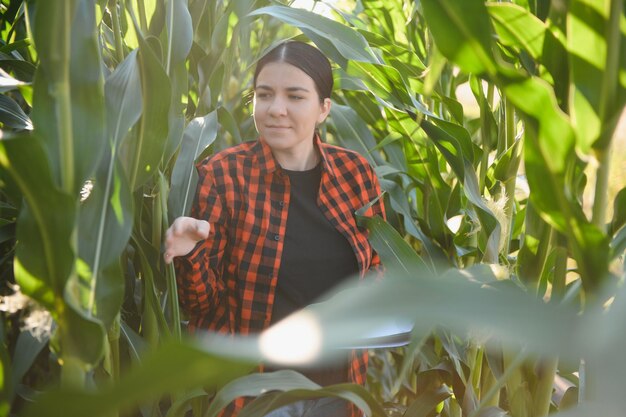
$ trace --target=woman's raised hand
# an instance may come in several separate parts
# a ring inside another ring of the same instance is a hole
[[[192,251],[198,241],[208,238],[210,227],[208,222],[204,220],[200,220],[189,217],[178,217],[166,231],[164,258],[166,264],[171,263],[174,257],[186,255]]]

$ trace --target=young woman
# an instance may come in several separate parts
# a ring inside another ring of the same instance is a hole
[[[258,141],[244,143],[216,153],[198,165],[199,183],[191,217],[179,217],[167,231],[164,256],[167,263],[175,261],[181,306],[189,316],[190,329],[208,329],[221,332],[244,334],[259,332],[293,312],[311,303],[345,278],[358,273],[363,277],[370,268],[378,266],[379,260],[368,241],[366,231],[356,225],[355,211],[379,196],[380,188],[375,172],[363,157],[354,152],[322,142],[316,128],[330,113],[333,81],[330,62],[319,50],[305,43],[290,41],[279,45],[259,60],[254,76],[254,121],[259,134]],[[344,382],[365,383],[367,353],[354,351],[343,363],[329,368],[302,372],[322,385]],[[312,406],[323,416],[346,416],[357,412],[336,401],[330,403],[326,400],[302,402],[275,412],[272,416],[300,416]],[[377,201],[365,215],[384,215],[383,204]],[[245,402],[238,399],[226,411],[226,415],[236,415]]]

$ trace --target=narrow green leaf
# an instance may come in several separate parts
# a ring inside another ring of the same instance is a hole
[[[282,388],[287,391],[274,391],[254,400],[243,409],[240,415],[242,417],[253,417],[261,415],[265,415],[271,411],[299,400],[316,399],[322,397],[329,397],[340,398],[355,405],[367,415],[378,417],[385,417],[386,413],[374,398],[363,386],[355,384],[339,384],[325,387],[321,389],[294,389],[286,385]]]
[[[96,167],[105,143],[105,126],[102,65],[95,23],[95,9],[93,0],[73,0],[65,2],[37,2],[32,25],[40,63],[34,81],[33,110],[31,116],[35,129],[40,129],[39,135],[43,139],[56,181],[60,184],[62,171],[73,171],[72,190],[77,194]],[[69,48],[65,48],[64,36],[68,36]],[[72,143],[62,142],[71,137]],[[71,163],[71,170],[66,168]],[[69,73],[63,72],[64,67]]]
[[[70,297],[65,298],[67,308],[64,309],[63,315],[59,320],[59,326],[63,326],[67,331],[60,342],[61,347],[64,357],[74,357],[79,359],[86,368],[94,367],[101,361],[104,354],[106,334],[104,327],[99,319],[85,313],[81,306],[76,305]]]
[[[228,109],[224,107],[220,107],[217,109],[218,115],[218,119],[221,126],[232,136],[234,143],[238,144],[243,141],[239,127],[236,119]]]
[[[553,91],[547,83],[537,78],[529,78],[522,80],[512,81],[504,86],[503,90],[507,98],[521,111],[539,122],[539,140],[537,144],[543,160],[542,165],[555,174],[562,174],[574,151],[575,139],[574,132],[566,115],[562,112],[557,104]]]
[[[589,152],[592,145],[599,138],[602,122],[600,113],[603,99],[602,94],[602,88],[607,55],[607,44],[604,35],[607,24],[605,3],[592,0],[577,0],[572,2],[569,8],[567,18],[567,46],[570,56],[571,85],[570,102],[569,106],[573,125],[577,135],[577,142],[583,152]]]
[[[373,94],[388,105],[400,109],[412,106],[413,101],[407,90],[403,79],[397,69],[387,65],[364,62],[350,61],[347,67],[346,72],[365,84]]]
[[[22,383],[22,379],[32,365],[37,356],[46,345],[49,339],[49,335],[44,334],[39,337],[35,337],[30,331],[21,331],[17,339],[15,347],[15,353],[11,362],[12,372],[11,379],[13,386]]]
[[[613,204],[613,216],[612,220],[610,224],[610,228],[609,233],[613,234],[623,226],[626,222],[626,188],[622,188],[615,197]]]
[[[168,199],[168,209],[171,219],[181,216],[186,215],[190,209],[196,189],[197,179],[197,173],[195,165],[195,161],[206,148],[216,139],[218,126],[217,119],[217,112],[213,111],[205,116],[196,118],[191,121],[185,130],[180,152],[173,169],[171,180],[171,187]]]
[[[105,85],[105,92],[107,115],[107,130],[115,154],[121,142],[127,135],[132,126],[138,121],[143,109],[142,101],[141,82],[139,74],[139,65],[137,61],[137,50],[132,51],[107,79]]]
[[[146,41],[142,38],[141,34],[137,32],[140,46],[137,58],[141,82],[142,106],[142,115],[140,120],[136,137],[125,141],[120,153],[121,158],[127,160],[126,165],[131,189],[135,190],[143,185],[147,180],[155,175],[162,157],[167,137],[169,108],[171,97],[170,81],[156,56]]]
[[[58,411],[62,408],[64,417],[82,417],[86,415],[97,417],[110,415],[121,410],[126,410],[167,393],[174,393],[186,389],[199,386],[213,387],[220,386],[236,377],[244,374],[251,369],[252,365],[208,354],[189,343],[185,344],[171,342],[160,347],[148,356],[141,365],[133,369],[112,386],[96,391],[77,391],[53,389],[40,396],[24,413],[25,417],[53,417],[58,415]]]
[[[540,60],[542,56],[546,28],[544,23],[527,9],[512,3],[490,3],[486,3],[487,9],[494,25],[499,42],[506,46],[512,47],[527,51],[535,60]]]
[[[493,57],[491,24],[484,1],[478,0],[467,0],[462,2],[453,0],[424,0],[422,4],[425,17],[438,48],[448,59],[455,62],[467,73],[480,74],[485,72],[489,74],[495,74],[497,67]]]
[[[417,225],[409,207],[408,197],[403,189],[394,182],[390,181],[390,185],[386,187],[386,182],[382,182],[381,186],[386,193],[390,196],[391,205],[394,210],[403,216],[404,226],[407,232],[421,242],[423,246],[423,254],[426,262],[434,272],[440,268],[444,269],[447,263],[447,259],[441,248],[433,244],[431,237],[426,235]]]
[[[0,69],[0,93],[4,93],[8,91],[14,90],[21,86],[28,85],[24,82],[16,79],[4,71],[5,70]]]
[[[446,386],[435,389],[428,389],[420,393],[416,400],[411,403],[411,404],[404,414],[405,417],[428,417],[438,404],[439,404],[451,396],[452,394]]]
[[[168,32],[167,51],[167,69],[171,68],[180,63],[184,62],[191,48],[193,40],[193,29],[192,20],[187,5],[187,0],[167,0],[165,17],[166,21],[166,27]]]
[[[468,200],[476,207],[478,217],[487,237],[487,244],[485,250],[485,261],[496,264],[499,251],[500,233],[501,228],[496,218],[485,202],[479,189],[477,177],[470,162],[465,157],[460,144],[455,138],[443,129],[425,120],[423,120],[421,126],[452,168],[455,173],[463,185],[463,191]]]
[[[5,95],[0,95],[0,122],[8,127],[20,130],[33,130],[33,125],[29,118],[18,104],[11,98]]]
[[[0,168],[9,174],[23,194],[26,204],[20,212],[17,225],[17,245],[14,264],[16,279],[23,292],[54,312],[55,298],[62,296],[66,282],[73,267],[74,256],[70,243],[70,237],[74,228],[74,216],[76,205],[74,198],[61,192],[53,182],[42,144],[36,136],[16,136],[0,140]]]
[[[5,417],[9,416],[12,402],[13,402],[15,385],[14,381],[15,379],[12,374],[11,356],[5,343],[6,337],[4,327],[4,322],[0,322],[0,416]],[[19,357],[19,351],[17,355]]]
[[[543,269],[549,254],[551,229],[539,215],[531,201],[527,207],[525,221],[525,229],[524,236],[518,256],[517,268],[520,279],[525,283],[532,286],[538,284]]]
[[[308,30],[318,35],[331,41],[334,46],[346,59],[364,62],[377,62],[366,41],[359,33],[345,25],[330,19],[309,11],[276,5],[260,8],[248,14],[248,16],[269,15],[295,27]]]
[[[500,155],[495,163],[494,172],[494,178],[500,181],[504,182],[516,176],[517,174],[522,149],[523,149],[521,140],[517,140],[506,150],[504,154]]]
[[[140,363],[143,356],[147,348],[147,344],[145,340],[138,334],[126,323],[123,320],[120,327],[120,334],[124,341],[125,340],[127,345],[130,358],[133,364],[137,365]]]
[[[357,214],[357,219],[368,229],[369,233],[368,237],[374,249],[379,255],[384,266],[404,271],[408,274],[417,268],[427,267],[424,261],[407,242],[403,240],[399,233],[390,225],[381,218],[377,216],[371,217],[363,217]]]
[[[366,158],[372,166],[376,166],[380,161],[371,150],[376,147],[376,141],[368,127],[355,111],[351,107],[335,104],[331,108],[331,121],[340,144],[348,148],[356,151]]]
[[[112,160],[109,153],[102,161],[90,193],[81,206],[79,217],[79,256],[88,265],[89,269],[84,279],[93,292],[84,308],[92,310],[107,326],[111,324],[122,302],[124,287],[124,277],[120,269],[119,258],[128,243],[133,223],[133,203],[130,189],[119,161]],[[78,292],[84,287],[77,281],[74,288]]]

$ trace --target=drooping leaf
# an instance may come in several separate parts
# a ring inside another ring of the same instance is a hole
[[[450,0],[427,0],[422,2],[425,17],[438,48],[448,59],[453,61],[461,67],[467,73],[479,74],[483,73],[494,74],[496,70],[496,64],[493,57],[491,32],[491,24],[484,2],[479,0],[458,1]]]
[[[626,188],[622,188],[617,194],[614,199],[613,206],[613,217],[611,223],[610,222],[609,234],[613,234],[623,226],[626,224]]]
[[[243,410],[241,414],[246,416],[265,415],[271,410],[300,399],[307,399],[326,396],[334,396],[352,401],[368,414],[374,409],[383,417],[382,411],[377,404],[367,393],[364,388],[358,385],[344,384],[321,388],[320,386],[294,371],[286,370],[261,374],[253,374],[233,381],[220,390],[206,413],[207,416],[213,417],[234,399],[240,396],[258,396],[269,391],[278,391],[271,401],[266,401],[267,397],[258,399]]]
[[[452,168],[455,173],[463,185],[463,191],[468,200],[474,205],[479,220],[484,229],[487,240],[485,251],[485,261],[496,264],[500,245],[500,233],[501,227],[492,211],[485,202],[479,189],[477,178],[472,166],[468,159],[464,157],[464,152],[457,139],[445,130],[434,124],[428,121],[423,120],[421,126]]]
[[[22,130],[32,130],[33,128],[32,123],[30,119],[16,102],[8,96],[0,94],[0,122],[11,128]]]
[[[369,392],[365,388],[360,385],[354,384],[341,384],[328,386],[320,389],[311,388],[299,389],[295,388],[298,384],[297,379],[297,375],[292,375],[293,382],[281,375],[285,381],[283,387],[277,387],[273,384],[269,383],[270,387],[279,389],[254,400],[243,409],[240,414],[243,417],[252,417],[266,414],[271,411],[299,400],[303,400],[320,398],[320,396],[325,397],[339,398],[355,405],[367,415],[371,415],[375,417],[383,417],[387,415],[382,408]],[[259,375],[261,380],[274,375],[267,374]],[[262,389],[261,384],[255,384],[256,392]],[[279,371],[274,374],[289,372],[287,371]],[[252,381],[246,380],[251,385]],[[246,386],[246,390],[250,389]]]
[[[0,69],[0,93],[4,93],[15,89],[21,86],[26,85],[26,83],[15,78],[8,74],[4,70]]]
[[[369,231],[369,239],[374,249],[379,255],[383,264],[387,267],[402,270],[408,274],[413,270],[417,268],[426,267],[424,260],[417,254],[413,248],[404,241],[398,232],[381,218],[377,216],[373,217],[363,217],[359,216],[358,219]]]
[[[204,352],[190,343],[178,343],[170,342],[160,347],[146,358],[141,365],[134,368],[113,386],[104,388],[97,392],[52,389],[37,399],[23,414],[28,417],[55,417],[61,408],[65,417],[81,417],[87,415],[95,417],[108,415],[112,412],[133,407],[166,393],[179,392],[187,388],[202,386],[213,387],[220,386],[236,377],[245,374],[253,367],[247,363],[214,356]]]
[[[113,161],[115,159],[117,150],[121,142],[127,135],[129,131],[139,119],[143,109],[142,99],[141,84],[139,73],[139,66],[137,58],[137,49],[127,55],[123,62],[118,65],[113,73],[107,78],[105,86],[105,92],[107,115],[107,132],[114,151]]]
[[[372,63],[353,61],[349,61],[347,69],[347,73],[364,83],[376,97],[397,109],[402,109],[412,106],[413,102],[408,92],[400,73],[395,68],[385,65]]]
[[[526,51],[536,60],[540,60],[542,56],[543,47],[546,28],[544,23],[527,9],[512,3],[498,3],[488,2],[486,6],[493,23],[499,42],[506,46],[510,46]]]
[[[104,146],[105,133],[102,62],[95,28],[95,8],[93,0],[73,0],[65,2],[38,2],[35,9],[33,29],[35,42],[41,62],[37,69],[34,85],[33,108],[31,116],[35,129],[40,128],[39,134],[42,138],[57,182],[61,182],[61,172],[67,169],[68,164],[72,164],[73,180],[72,189],[77,194],[96,166]],[[66,41],[71,43],[69,49],[64,47]],[[67,27],[67,31],[58,29]],[[69,131],[61,132],[62,128]]]
[[[355,111],[349,107],[337,104],[331,107],[331,118],[339,143],[348,148],[356,151],[366,158],[372,166],[377,166],[381,158],[371,151],[376,145],[376,141],[367,126]]]
[[[171,188],[168,200],[168,210],[172,219],[187,214],[191,207],[196,189],[197,179],[197,172],[195,166],[195,161],[200,155],[216,138],[218,126],[217,121],[217,112],[213,111],[205,116],[196,118],[191,121],[185,130],[180,152],[177,159],[172,173],[171,182]]]
[[[5,417],[9,416],[10,410],[14,395],[14,390],[15,386],[12,374],[11,358],[8,351],[5,341],[6,339],[4,326],[4,322],[0,322],[0,416]]]
[[[299,9],[276,5],[260,8],[248,14],[248,16],[269,15],[295,27],[308,30],[318,35],[331,41],[334,46],[346,59],[364,62],[376,62],[375,58],[369,49],[368,44],[359,33],[340,23],[312,12]]]
[[[20,189],[26,204],[20,212],[17,225],[17,238],[19,243],[16,249],[14,265],[16,280],[21,287],[23,292],[48,308],[54,309],[55,298],[62,297],[65,284],[73,267],[74,255],[69,241],[74,228],[74,216],[76,205],[74,198],[60,191],[53,182],[42,144],[36,136],[16,136],[0,140],[0,168],[9,174]]]
[[[576,132],[577,143],[584,152],[589,152],[590,148],[599,138],[603,120],[600,111],[610,109],[601,109],[605,104],[603,100],[603,84],[607,76],[605,69],[608,47],[606,38],[603,36],[607,22],[605,3],[591,0],[577,0],[572,2],[569,8],[567,17],[568,21],[567,46],[569,53],[571,75],[570,112],[572,116],[572,124]]]
[[[168,58],[170,59],[167,68],[173,67],[185,60],[191,48],[193,40],[193,27],[186,0],[167,0],[165,17],[168,34],[167,47],[166,53]]]
[[[119,258],[126,246],[131,232],[133,221],[133,208],[131,192],[124,171],[117,160],[111,160],[110,151],[101,162],[90,193],[81,206],[79,217],[79,237],[81,244],[79,248],[79,255],[89,268],[82,280],[93,294],[88,295],[92,298],[87,301],[86,308],[94,310],[94,314],[103,320],[106,326],[110,325],[118,312],[122,302],[124,287],[124,277],[119,264]],[[76,281],[72,287],[77,298],[84,289],[85,284]]]
[[[48,342],[49,337],[44,334],[39,337],[35,337],[30,331],[21,331],[18,337],[15,348],[15,353],[11,362],[12,370],[12,382],[13,386],[17,386],[17,384],[21,383],[24,376],[31,367],[35,359]]]
[[[142,113],[138,128],[137,135],[123,144],[124,148],[120,151],[121,159],[126,160],[125,165],[127,169],[131,189],[135,190],[146,182],[150,177],[154,176],[161,161],[167,137],[169,108],[171,97],[170,81],[159,61],[146,41],[137,32],[140,46],[137,58],[141,82],[142,106]]]
[[[437,389],[429,389],[419,394],[419,395],[410,405],[405,413],[405,416],[410,417],[426,417],[434,410],[436,406],[452,395],[448,388],[444,387],[441,387]]]

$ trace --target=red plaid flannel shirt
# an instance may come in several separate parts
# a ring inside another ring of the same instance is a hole
[[[198,194],[190,215],[196,218],[207,220],[211,225],[209,238],[199,243],[189,255],[175,260],[180,304],[188,316],[190,329],[207,329],[227,333],[249,334],[259,332],[269,326],[283,245],[290,197],[289,179],[274,159],[269,146],[261,139],[255,142],[247,142],[224,150],[211,156],[199,164]],[[343,234],[353,247],[361,275],[381,263],[368,241],[366,230],[357,226],[354,212],[380,195],[380,187],[373,169],[364,158],[355,152],[324,143],[316,135],[315,144],[321,156],[322,172],[318,201],[321,209],[330,222]],[[353,351],[348,381],[364,384],[367,370],[367,352]],[[385,216],[383,203],[379,200],[364,214]],[[237,400],[224,415],[235,415],[244,404],[244,400]]]

